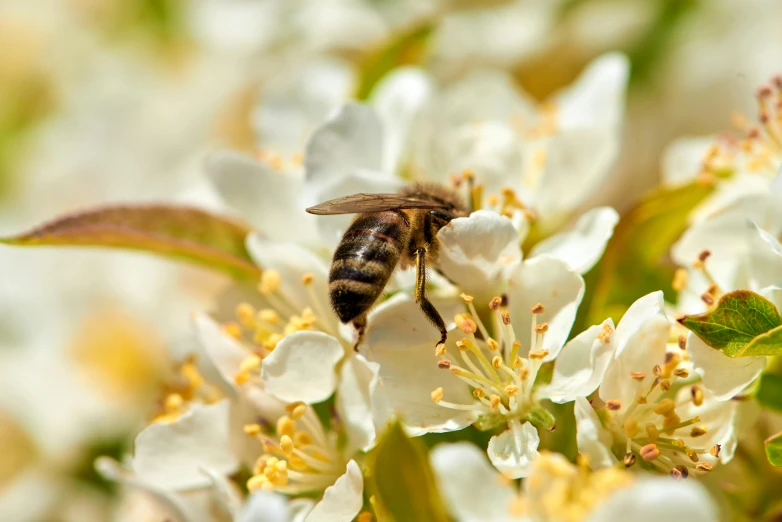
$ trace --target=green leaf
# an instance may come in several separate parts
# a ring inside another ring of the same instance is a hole
[[[754,338],[744,349],[741,356],[773,356],[782,355],[782,327],[778,327],[769,331]]]
[[[376,84],[391,70],[402,65],[411,65],[421,62],[430,36],[434,26],[433,21],[424,21],[391,37],[380,46],[371,50],[364,56],[359,65],[359,80],[355,96],[359,100],[367,100]]]
[[[395,422],[386,430],[375,449],[372,470],[377,500],[383,508],[382,510],[397,522],[445,522],[449,520],[441,501],[425,450],[420,441],[408,438],[399,422]]]
[[[144,251],[162,256],[191,262],[223,272],[237,278],[256,278],[261,273],[251,259],[245,247],[245,238],[249,231],[247,227],[225,218],[195,208],[161,205],[123,205],[97,208],[62,216],[22,234],[0,239],[0,243],[16,246],[73,246],[106,247]]]
[[[782,432],[781,432],[766,439],[764,443],[767,459],[774,466],[782,466]]]
[[[754,355],[768,355],[767,351],[772,350],[782,341],[782,335],[774,329],[782,325],[782,319],[774,304],[756,293],[746,290],[737,290],[723,295],[715,309],[706,313],[679,318],[678,321],[711,347],[718,349],[730,357],[738,357]]]
[[[693,183],[673,189],[660,189],[650,194],[624,215],[618,224],[600,263],[586,275],[587,293],[580,308],[573,332],[581,332],[590,325],[600,323],[607,317],[612,317],[616,323],[633,302],[640,296],[662,289],[669,298],[676,295],[671,286],[676,267],[669,257],[670,247],[687,227],[689,216],[693,208],[714,191],[711,185]]]
[[[767,373],[763,373],[760,377],[757,384],[754,395],[757,402],[763,407],[782,412],[782,375]]]

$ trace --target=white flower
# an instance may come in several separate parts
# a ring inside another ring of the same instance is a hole
[[[506,423],[509,430],[493,438],[488,449],[493,463],[511,477],[524,476],[536,454],[539,440],[536,430],[527,421],[552,429],[553,421],[537,402],[538,394],[534,384],[541,365],[556,358],[565,343],[583,293],[583,279],[557,259],[542,254],[531,260],[511,266],[506,281],[498,281],[501,295],[483,303],[463,294],[469,313],[455,300],[434,303],[446,318],[454,317],[458,329],[452,332],[446,347],[438,347],[434,358],[432,351],[435,335],[416,305],[408,295],[400,294],[379,307],[367,330],[367,359],[379,363],[379,386],[388,402],[386,408],[399,415],[411,433],[439,432],[461,429],[477,421],[486,428]],[[490,319],[487,327],[481,318]]]
[[[480,450],[472,444],[463,442],[437,445],[431,452],[431,459],[447,508],[458,522],[498,522],[513,521],[536,522],[604,522],[622,520],[654,521],[669,518],[708,522],[717,519],[717,510],[705,489],[694,481],[676,482],[666,478],[637,477],[615,468],[607,468],[590,472],[585,462],[574,466],[561,455],[544,452],[534,464],[521,489],[491,468]]]
[[[589,457],[593,466],[610,466],[617,462],[616,455],[622,456],[627,467],[641,460],[660,470],[680,475],[709,472],[717,462],[727,462],[732,458],[736,443],[734,428],[736,403],[717,401],[711,392],[688,380],[691,370],[683,342],[668,345],[671,327],[663,311],[662,292],[656,292],[641,298],[632,305],[613,332],[607,322],[596,343],[610,344],[611,357],[606,366],[606,357],[596,357],[595,343],[590,350],[589,345],[577,344],[583,352],[577,358],[594,373],[603,374],[599,389],[600,400],[587,401],[588,387],[576,399],[575,410],[579,450]],[[553,376],[551,387],[563,387],[562,380],[578,374],[570,370]]]

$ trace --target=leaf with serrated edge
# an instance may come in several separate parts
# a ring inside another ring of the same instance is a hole
[[[768,438],[764,441],[767,459],[772,465],[777,467],[782,466],[782,431]]]
[[[426,453],[420,441],[408,438],[399,422],[395,422],[386,430],[374,452],[372,475],[374,479],[377,498],[385,511],[397,522],[445,522],[449,520],[444,509]]]
[[[0,239],[0,243],[15,246],[70,246],[115,248],[142,251],[194,263],[226,273],[237,278],[257,277],[260,272],[246,251],[245,238],[249,231],[247,227],[228,219],[199,209],[181,206],[146,204],[142,205],[122,205],[94,208],[59,217],[21,234]]]
[[[782,325],[782,319],[774,304],[756,293],[746,290],[737,290],[723,295],[715,309],[706,313],[678,318],[679,322],[690,330],[708,345],[721,351],[729,357],[739,357],[753,355],[766,355],[758,352],[768,348],[771,339],[763,339],[758,346],[752,348],[752,353],[748,352],[748,348],[757,337]]]

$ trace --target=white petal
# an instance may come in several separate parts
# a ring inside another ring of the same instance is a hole
[[[588,457],[590,465],[594,469],[612,466],[616,463],[616,459],[610,450],[612,443],[610,434],[603,428],[594,410],[588,400],[582,396],[575,399],[574,412],[576,423],[578,452]]]
[[[494,466],[507,477],[515,479],[525,477],[529,474],[531,464],[539,454],[537,450],[540,440],[537,430],[531,423],[527,422],[521,424],[516,420],[511,420],[509,424],[509,429],[499,435],[493,436],[490,440],[487,450],[489,458]]]
[[[592,326],[567,343],[556,359],[556,363],[551,383],[540,391],[541,397],[550,399],[554,402],[561,403],[573,401],[578,397],[586,397],[596,390],[600,384],[613,356],[614,346],[611,342],[605,342],[598,337],[606,325],[613,329],[612,319],[607,319],[604,323]]]
[[[664,315],[654,315],[642,324],[636,332],[629,337],[624,348],[618,347],[615,353],[615,359],[610,365],[605,375],[599,391],[600,398],[605,401],[612,400],[619,400],[621,405],[619,411],[624,411],[634,400],[638,387],[638,383],[629,377],[631,372],[645,372],[645,377],[641,384],[641,388],[648,388],[655,378],[652,371],[655,365],[664,364],[671,325]]]
[[[263,491],[258,491],[250,495],[242,512],[235,522],[290,522],[291,516],[287,497],[276,493]]]
[[[294,237],[298,243],[312,243],[317,241],[316,217],[307,213],[301,196],[304,183],[301,175],[274,171],[271,167],[248,156],[230,151],[220,151],[209,156],[206,166],[210,179],[226,203],[254,226],[255,230],[261,230],[269,238],[275,240],[289,240]]]
[[[626,87],[629,75],[629,60],[624,55],[617,53],[610,53],[601,56],[592,61],[582,73],[579,78],[564,91],[556,96],[559,111],[557,123],[560,128],[567,129],[597,126],[613,126],[620,125],[623,119]]]
[[[691,398],[692,390],[690,386],[684,386],[678,393],[674,401],[679,405],[676,412],[684,420],[700,416],[700,422],[696,425],[707,427],[707,433],[696,438],[691,436],[688,428],[677,430],[672,434],[672,438],[683,440],[688,447],[709,448],[716,444],[721,446],[719,460],[724,463],[730,462],[734,454],[737,442],[736,435],[736,413],[738,405],[737,401],[720,401],[707,389],[702,388],[703,400],[700,405],[695,405]],[[710,455],[702,455],[703,460],[713,460]]]
[[[533,204],[544,219],[548,216],[569,213],[590,197],[599,186],[604,182],[619,151],[619,140],[614,129],[596,128],[594,129],[576,129],[563,131],[551,137],[547,144],[544,168],[540,176],[540,183],[536,189]]]
[[[687,346],[695,371],[703,378],[703,385],[713,393],[718,400],[729,400],[755,380],[765,368],[766,362],[766,357],[746,357],[732,358],[725,355],[720,351],[707,345],[700,338],[689,333]]]
[[[306,147],[305,161],[306,177],[308,184],[319,187],[325,187],[345,176],[360,170],[382,171],[383,132],[379,118],[372,107],[356,103],[347,103],[341,107],[321,126],[313,133]]]
[[[193,315],[192,320],[196,337],[211,363],[215,366],[226,385],[235,389],[236,387],[235,377],[239,371],[240,366],[250,353],[236,339],[224,333],[220,325],[206,314],[197,313]]]
[[[431,392],[441,386],[444,391],[444,400],[455,403],[470,405],[476,401],[467,386],[459,379],[448,372],[438,368],[434,348],[440,336],[409,294],[398,294],[390,300],[380,305],[370,319],[366,335],[367,347],[366,356],[368,360],[379,364],[378,392],[387,400],[383,403],[387,411],[375,413],[381,419],[397,414],[413,434],[459,430],[473,423],[477,417],[474,412],[449,409],[434,403],[431,398]],[[454,324],[451,319],[456,313],[463,311],[463,306],[456,300],[447,301],[433,300],[434,305],[447,322],[447,326],[453,328]],[[450,335],[449,345],[453,345],[455,335]]]
[[[440,444],[431,449],[430,458],[440,489],[450,513],[459,521],[480,522],[495,522],[508,518],[509,507],[516,495],[511,487],[503,485],[497,470],[490,465],[484,452],[473,444],[466,442]]]
[[[762,288],[782,282],[782,245],[774,235],[763,229],[753,222],[748,223],[749,230],[749,281],[752,288]]]
[[[266,391],[281,400],[287,402],[304,402],[310,404],[320,402],[328,398],[334,392],[337,383],[336,374],[336,365],[342,358],[345,352],[340,342],[330,335],[321,332],[307,331],[300,331],[287,336],[280,341],[272,352],[263,360],[261,375]]]
[[[654,291],[636,300],[628,309],[620,320],[613,338],[616,345],[616,356],[619,356],[626,347],[628,343],[643,325],[652,318],[656,316],[660,316],[665,317],[663,291]]]
[[[572,229],[555,235],[537,244],[530,253],[530,257],[544,253],[547,253],[565,262],[574,270],[583,274],[590,270],[600,259],[619,219],[618,213],[612,207],[600,207],[591,210],[580,217]]]
[[[516,337],[522,341],[520,355],[526,356],[531,342],[531,308],[540,302],[544,307],[545,311],[537,316],[537,324],[548,323],[549,328],[544,337],[542,349],[549,351],[544,361],[553,360],[559,353],[567,339],[584,292],[584,281],[578,273],[572,270],[563,262],[548,255],[541,255],[520,264],[512,276],[508,290],[509,310]]]
[[[470,217],[454,219],[439,231],[438,236],[441,245],[438,260],[440,268],[447,277],[456,283],[466,292],[478,298],[485,297],[492,287],[498,287],[508,276],[509,271],[521,261],[521,252],[517,232],[510,219],[490,211],[476,211]]]
[[[328,302],[328,266],[326,262],[315,255],[309,250],[299,245],[291,243],[280,243],[268,240],[257,234],[251,232],[246,241],[248,251],[255,262],[264,270],[275,270],[280,274],[281,280],[280,294],[289,300],[298,313],[309,306],[318,316],[318,306],[325,312],[331,311]],[[312,275],[313,279],[310,290],[302,282],[303,275]],[[314,304],[311,294],[315,296],[318,302]]]
[[[715,141],[714,137],[679,138],[663,150],[662,167],[662,185],[673,187],[680,186],[695,181],[696,177],[702,172],[704,159],[709,149],[714,146]]]
[[[304,522],[350,522],[359,512],[363,504],[363,479],[361,471],[355,461],[351,460],[347,465],[346,473],[339,478],[334,484],[325,490],[322,500],[318,502],[306,518]]]
[[[662,520],[685,520],[689,522],[712,522],[719,519],[719,512],[707,491],[697,480],[673,481],[666,477],[658,478],[642,478],[630,488],[618,490],[604,502],[587,518],[587,522],[613,522],[621,520],[631,520],[635,522],[658,522]]]
[[[160,487],[178,489],[199,487],[210,484],[209,476],[203,473],[201,469],[211,469],[218,473],[231,473],[239,465],[235,456],[230,450],[229,435],[229,411],[230,403],[226,400],[210,405],[193,405],[189,411],[173,422],[152,424],[146,428],[136,437],[133,461],[133,468],[141,479]]]
[[[422,70],[411,67],[403,67],[395,69],[382,80],[373,90],[372,96],[370,101],[375,108],[383,124],[384,138],[383,165],[383,172],[395,173],[403,157],[403,152],[409,138],[410,128],[414,119],[431,94],[432,88],[430,77]]]
[[[363,356],[350,354],[345,358],[341,367],[336,402],[337,410],[347,433],[348,447],[344,450],[348,455],[357,450],[367,450],[373,445],[376,434],[373,419],[373,403],[372,399],[378,380],[379,364],[368,362]]]

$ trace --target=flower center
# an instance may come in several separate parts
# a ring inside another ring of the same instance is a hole
[[[465,336],[456,343],[458,358],[448,358],[445,346],[440,344],[436,350],[439,368],[449,371],[468,386],[476,400],[473,404],[461,404],[445,401],[443,388],[435,389],[431,395],[433,401],[444,407],[461,410],[472,410],[479,414],[498,413],[510,419],[526,417],[535,404],[533,386],[538,372],[548,352],[542,349],[544,336],[548,328],[547,323],[537,324],[537,315],[543,313],[544,308],[540,303],[531,309],[532,323],[531,336],[527,358],[520,356],[521,341],[516,339],[510,316],[502,298],[496,297],[488,304],[500,334],[499,342],[492,337],[478,316],[471,297],[462,293],[462,297],[471,312],[458,314],[455,318],[458,327]],[[480,339],[475,335],[480,331]]]
[[[287,414],[279,418],[273,430],[261,424],[249,424],[244,427],[245,434],[260,439],[264,448],[264,454],[259,457],[253,468],[253,476],[247,481],[247,486],[250,491],[262,490],[272,490],[292,494],[308,491],[321,491],[333,484],[344,472],[347,461],[338,450],[336,433],[325,431],[312,408],[303,403],[293,403],[286,407]]]
[[[188,411],[193,403],[211,404],[223,398],[219,389],[205,382],[197,366],[197,358],[191,353],[177,369],[175,378],[170,382],[155,414],[149,423],[173,422]]]

